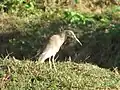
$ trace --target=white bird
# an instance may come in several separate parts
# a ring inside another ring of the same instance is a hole
[[[48,57],[49,59],[50,68],[52,68],[51,59],[52,56],[52,60],[53,66],[55,70],[56,71],[57,71],[55,65],[54,61],[56,61],[54,59],[56,54],[59,50],[60,48],[67,38],[67,36],[73,36],[76,40],[76,41],[80,43],[81,47],[82,45],[82,43],[78,40],[73,31],[69,30],[65,30],[59,34],[54,35],[50,37],[49,41],[45,49],[44,51],[43,49],[43,53],[39,56],[38,61],[40,61],[40,63],[44,63],[44,62]]]

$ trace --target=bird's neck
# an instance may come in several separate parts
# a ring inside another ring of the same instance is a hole
[[[65,40],[67,37],[66,38],[66,34],[67,33],[63,32],[60,34],[61,38]]]

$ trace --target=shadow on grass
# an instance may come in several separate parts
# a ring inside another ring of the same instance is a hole
[[[119,24],[120,26],[119,22],[118,24],[111,24],[111,26],[107,27],[108,26],[100,28],[99,28],[94,31],[90,30],[86,26],[82,27],[80,27],[74,32],[77,32],[80,37],[80,42],[81,40],[83,44],[82,48],[78,43],[77,44],[74,40],[68,39],[65,43],[61,48],[61,49],[56,56],[60,55],[59,56],[57,60],[59,60],[63,61],[68,60],[69,57],[71,57],[71,60],[78,63],[83,62],[87,62],[95,64],[101,67],[107,68],[111,68],[116,67],[120,68],[120,31]],[[49,25],[44,24],[44,26],[40,27],[39,23],[34,25],[34,24],[29,26],[28,24],[25,24],[25,27],[27,27],[28,31],[19,31],[8,33],[0,33],[0,54],[4,56],[8,55],[7,54],[12,52],[12,54],[10,55],[14,56],[19,59],[30,58],[36,55],[36,54],[39,49],[40,53],[41,53],[43,49],[44,49],[49,37],[50,36],[58,32],[59,32],[59,28],[62,26],[66,26],[65,23],[56,21],[52,22],[50,22]],[[106,32],[105,34],[105,30],[108,30],[107,34]],[[81,37],[80,35],[79,34],[84,33]],[[83,31],[81,31],[81,28],[82,28]],[[34,61],[36,59],[35,57]],[[85,34],[86,31],[87,33]]]

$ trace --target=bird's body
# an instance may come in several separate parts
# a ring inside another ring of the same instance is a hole
[[[40,61],[40,63],[44,63],[44,62],[48,57],[49,59],[50,67],[50,69],[52,65],[51,64],[51,60],[50,60],[52,56],[53,67],[54,65],[55,70],[56,70],[54,62],[54,58],[56,54],[59,50],[62,45],[65,41],[67,37],[67,34],[72,34],[72,35],[76,40],[77,41],[82,45],[81,43],[76,37],[73,31],[69,30],[66,30],[64,31],[59,34],[54,35],[50,37],[49,41],[46,47],[43,51],[43,52],[39,57],[38,61]]]
[[[40,54],[39,61],[42,63],[48,58],[52,56],[55,56],[56,54],[57,53],[64,42],[66,38],[64,33],[60,33],[62,34],[56,35],[51,36],[47,45],[45,49],[41,55]]]

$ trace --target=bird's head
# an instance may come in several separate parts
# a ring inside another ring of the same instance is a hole
[[[82,47],[82,44],[78,39],[72,30],[64,30],[63,34],[64,32],[66,36],[67,37],[71,37],[74,38]]]

